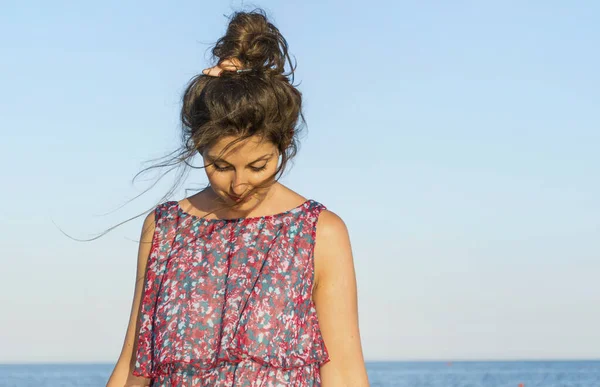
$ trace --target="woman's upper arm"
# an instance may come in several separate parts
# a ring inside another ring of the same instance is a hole
[[[107,383],[107,387],[139,386],[145,386],[149,384],[149,379],[142,378],[131,375],[135,360],[135,353],[137,349],[136,343],[139,330],[138,321],[141,300],[143,292],[146,268],[149,254],[150,254],[155,227],[155,216],[153,211],[145,218],[141,233],[138,251],[136,275],[135,280],[135,287],[128,325],[121,353],[110,378]]]
[[[358,314],[357,286],[351,246],[347,228],[342,219],[333,212],[325,210],[320,215],[317,226],[314,256],[315,262],[315,287],[313,293],[313,298],[321,331],[330,356],[330,361],[321,367],[321,378],[323,387],[340,387],[344,386],[361,387],[369,386],[363,355],[359,329]]]

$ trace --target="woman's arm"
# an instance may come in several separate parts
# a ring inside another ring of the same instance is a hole
[[[369,383],[363,356],[359,329],[358,316],[357,287],[351,246],[347,228],[342,219],[333,212],[325,210],[320,215],[317,225],[315,252],[315,288],[313,292],[313,297],[321,330],[331,361],[321,367],[322,387],[368,387]]]
[[[135,363],[136,341],[139,332],[138,319],[141,297],[142,297],[146,267],[151,248],[152,240],[155,228],[155,223],[154,212],[151,212],[145,219],[141,234],[138,252],[136,280],[132,306],[128,325],[121,353],[112,374],[107,383],[107,387],[129,387],[148,386],[150,382],[149,379],[132,376],[131,372]]]

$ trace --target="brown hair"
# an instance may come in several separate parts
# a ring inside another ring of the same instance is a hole
[[[218,58],[218,64],[227,59],[234,58],[241,64],[242,71],[223,71],[219,77],[213,77],[201,74],[193,78],[184,92],[181,114],[184,144],[182,158],[187,159],[193,157],[197,152],[201,153],[225,136],[232,136],[236,138],[223,150],[223,154],[236,144],[256,135],[262,140],[270,142],[277,147],[282,159],[277,171],[265,181],[265,185],[281,177],[289,160],[294,157],[297,151],[296,138],[299,124],[304,122],[301,110],[302,100],[301,94],[293,84],[294,67],[288,53],[288,43],[276,27],[270,23],[262,10],[257,10],[249,13],[241,12],[235,13],[231,18],[226,34],[218,40],[212,51],[213,57]],[[291,69],[289,73],[283,73],[286,61],[290,64]],[[254,188],[250,193],[264,187],[262,185]]]
[[[160,201],[166,200],[180,187],[182,180],[189,172],[189,168],[205,168],[191,166],[191,160],[224,137],[231,136],[237,138],[224,149],[223,153],[236,144],[254,136],[271,142],[279,149],[281,162],[275,173],[267,178],[263,184],[253,188],[250,194],[279,180],[289,162],[297,153],[299,132],[306,126],[302,110],[302,95],[293,83],[295,67],[289,55],[287,41],[276,27],[270,22],[262,8],[249,12],[236,12],[231,15],[225,35],[218,40],[212,49],[212,60],[219,64],[228,59],[235,59],[241,64],[242,72],[224,70],[218,77],[199,74],[191,79],[184,92],[180,117],[182,125],[182,145],[174,151],[159,159],[151,160],[154,164],[138,172],[133,179],[133,183],[141,175],[154,169],[167,169],[148,189],[132,199],[139,197],[150,189],[172,170],[179,168],[175,182]],[[113,229],[144,214],[140,214],[111,227],[91,240],[99,238]],[[286,62],[291,69],[285,73]]]

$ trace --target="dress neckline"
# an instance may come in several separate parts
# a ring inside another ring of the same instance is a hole
[[[178,201],[172,201],[177,208],[179,215],[190,217],[191,219],[204,221],[205,223],[218,222],[235,222],[246,221],[244,222],[263,220],[269,220],[277,217],[284,216],[303,208],[308,206],[313,200],[308,198],[306,201],[295,207],[286,211],[274,214],[254,217],[227,218],[217,219],[209,219],[198,216],[190,213],[184,210],[183,209]]]

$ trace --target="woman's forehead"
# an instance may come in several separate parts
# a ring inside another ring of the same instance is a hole
[[[236,137],[230,136],[221,139],[205,151],[204,156],[213,159],[220,158],[232,162],[246,162],[254,160],[275,152],[277,148],[273,143],[257,136],[250,137],[239,142],[232,146],[223,153],[226,148],[232,141],[236,140]]]

